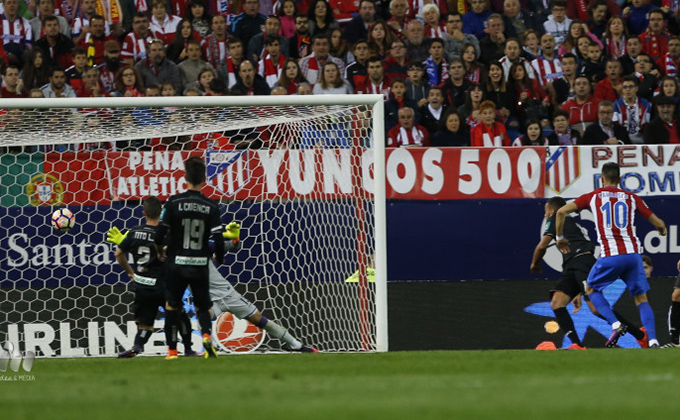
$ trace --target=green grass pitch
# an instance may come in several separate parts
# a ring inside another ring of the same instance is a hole
[[[455,351],[399,352],[379,354],[285,354],[222,356],[216,359],[182,358],[169,362],[160,357],[142,357],[124,360],[106,358],[36,359],[31,374],[34,381],[0,381],[0,419],[140,419],[514,419],[630,419],[675,418],[679,409],[677,396],[680,383],[679,351],[675,349],[644,350],[598,349],[585,351]],[[5,378],[16,375],[8,370],[0,375]]]

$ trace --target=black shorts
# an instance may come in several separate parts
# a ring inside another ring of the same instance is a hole
[[[596,261],[595,257],[590,252],[573,258],[564,265],[562,275],[560,280],[554,288],[549,291],[551,300],[554,292],[561,291],[573,299],[580,293],[587,297],[585,293],[585,286],[590,270]]]
[[[164,290],[158,290],[142,288],[137,288],[135,291],[135,299],[133,303],[133,312],[137,323],[148,326],[153,326],[158,312],[159,306],[165,306],[165,295]]]
[[[190,286],[193,298],[194,306],[199,310],[208,310],[212,305],[209,292],[209,271],[208,266],[195,266],[179,265],[168,262],[166,265],[166,279],[167,301],[170,306],[176,308],[182,307],[182,299],[187,287]]]

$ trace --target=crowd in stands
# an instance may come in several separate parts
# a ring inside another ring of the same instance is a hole
[[[385,101],[386,146],[504,146],[680,143],[679,98],[680,39],[679,2],[662,0],[237,0],[6,0],[1,4],[0,51],[2,78],[1,96],[5,98],[210,95],[260,95],[383,94]]]

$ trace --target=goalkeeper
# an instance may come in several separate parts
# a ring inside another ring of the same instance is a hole
[[[288,351],[295,351],[307,353],[315,353],[319,351],[313,347],[304,345],[279,324],[266,318],[252,303],[235,290],[231,285],[221,274],[212,262],[209,266],[209,289],[211,300],[213,304],[210,312],[213,320],[222,313],[227,311],[241,319],[245,319],[260,328],[264,329],[270,336],[284,342],[283,348]],[[225,251],[237,251],[240,247],[240,224],[233,222],[226,226],[223,236],[225,240]],[[107,241],[117,245],[127,234],[122,234],[115,226],[107,233]]]

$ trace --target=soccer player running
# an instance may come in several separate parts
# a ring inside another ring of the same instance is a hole
[[[587,348],[581,342],[575,329],[573,321],[566,308],[570,301],[574,301],[574,314],[581,309],[581,296],[591,289],[585,285],[589,273],[596,260],[594,256],[594,246],[587,235],[586,230],[576,222],[573,217],[565,218],[563,231],[565,237],[571,245],[569,252],[563,255],[563,268],[561,278],[555,288],[550,290],[551,300],[551,306],[560,327],[572,343],[567,349],[574,350],[582,350]],[[547,200],[545,208],[546,227],[540,242],[535,248],[530,268],[532,273],[541,274],[541,269],[540,261],[544,256],[548,247],[556,236],[555,220],[557,211],[568,203],[561,197],[557,196]],[[617,319],[621,321],[635,337],[642,347],[647,347],[647,341],[644,331],[633,325],[618,313],[614,312]],[[586,295],[586,301],[593,314],[600,317],[599,313]]]
[[[206,164],[200,157],[191,157],[185,161],[185,176],[187,191],[171,196],[167,201],[163,209],[155,241],[157,248],[161,250],[168,232],[166,271],[166,287],[167,291],[165,335],[169,350],[167,359],[177,359],[177,331],[179,315],[178,310],[182,304],[182,298],[187,286],[191,287],[197,316],[203,337],[204,357],[218,357],[212,342],[211,335],[212,326],[210,312],[211,303],[209,291],[209,270],[210,258],[213,254],[208,243],[211,235],[214,242],[214,261],[221,265],[224,260],[224,242],[222,238],[222,228],[219,206],[200,193],[206,179]]]
[[[618,188],[620,180],[620,169],[618,164],[611,162],[603,165],[602,172],[603,187],[579,197],[573,202],[561,207],[556,214],[556,236],[558,249],[564,254],[571,252],[570,242],[564,235],[565,219],[567,214],[589,207],[595,217],[595,222],[601,254],[589,273],[587,283],[593,290],[589,292],[590,299],[600,313],[612,326],[613,331],[608,343],[615,341],[626,332],[626,327],[616,317],[611,307],[602,294],[605,287],[620,278],[626,283],[639,310],[642,323],[648,335],[650,348],[658,348],[659,344],[656,335],[654,315],[645,293],[650,289],[644,270],[641,253],[642,247],[635,230],[635,212],[638,212],[655,227],[663,237],[667,234],[666,224],[653,213],[637,195]]]

